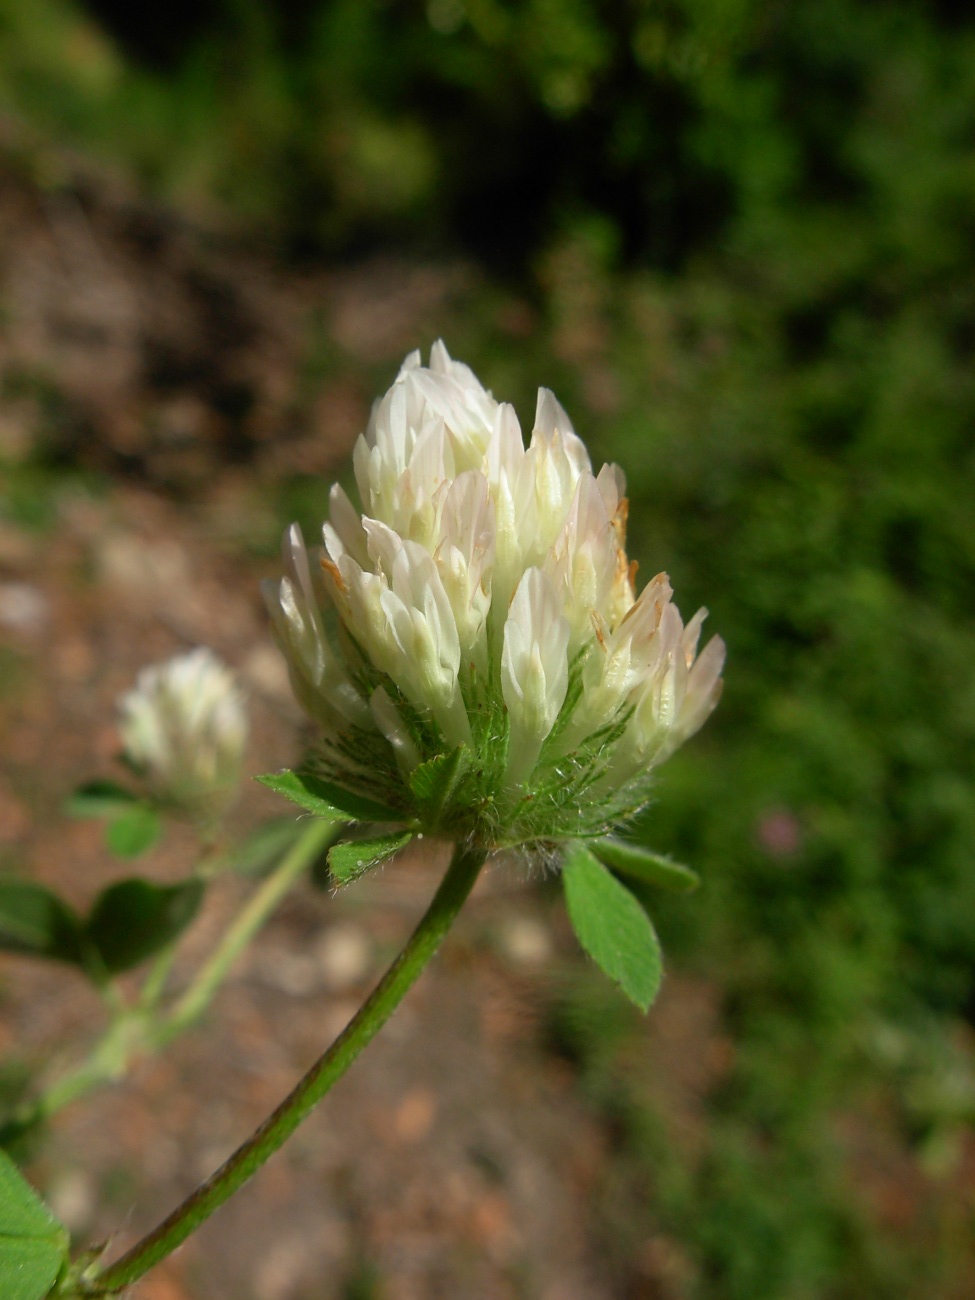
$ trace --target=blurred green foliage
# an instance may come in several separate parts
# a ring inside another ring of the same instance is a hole
[[[556,1012],[555,1036],[621,1137],[604,1229],[626,1294],[627,1224],[660,1221],[685,1252],[680,1293],[708,1300],[964,1296],[973,1292],[971,1201],[926,1216],[924,1195],[945,1207],[975,1108],[975,523],[975,18],[965,6],[912,0],[509,0],[348,0],[269,7],[238,0],[154,37],[137,16],[99,6],[116,39],[65,0],[0,0],[0,97],[40,129],[117,157],[168,198],[226,216],[290,249],[348,253],[390,243],[434,254],[465,248],[507,273],[443,328],[451,347],[506,396],[551,384],[599,454],[623,463],[630,479],[632,551],[656,567],[667,563],[685,615],[706,600],[729,649],[726,699],[705,732],[661,774],[661,800],[644,825],[648,841],[703,870],[706,887],[691,900],[661,898],[656,915],[672,967],[718,985],[730,1058],[710,1098],[703,1149],[688,1161],[660,1121],[644,1079],[626,1068],[634,1026],[573,992]],[[920,1163],[922,1184],[909,1230],[886,1221],[859,1193],[844,1134],[875,1123]],[[528,326],[499,325],[513,292],[526,307]]]

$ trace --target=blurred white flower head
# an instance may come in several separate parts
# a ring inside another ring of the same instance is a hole
[[[120,732],[126,759],[141,773],[155,796],[196,815],[211,815],[231,798],[238,783],[248,731],[248,719],[244,698],[230,669],[204,647],[140,670],[135,688],[120,698]]]
[[[461,749],[438,811],[438,827],[507,843],[595,832],[635,812],[647,799],[649,773],[701,726],[719,699],[725,647],[718,637],[697,654],[703,609],[684,627],[665,574],[653,578],[637,597],[625,547],[626,500],[623,473],[611,464],[594,474],[586,449],[554,395],[542,389],[527,449],[513,407],[496,401],[469,369],[436,343],[427,368],[416,351],[408,357],[354,448],[354,466],[362,514],[338,484],[332,487],[322,549],[309,554],[296,524],[284,534],[284,578],[265,584],[265,596],[297,697],[325,732],[318,762],[330,778],[416,815],[417,770]]]

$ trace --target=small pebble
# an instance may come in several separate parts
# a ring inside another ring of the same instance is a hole
[[[514,964],[524,966],[538,966],[548,960],[552,953],[552,942],[549,930],[543,923],[528,917],[520,916],[512,916],[501,925],[498,934],[498,943],[503,954]]]
[[[276,699],[290,699],[290,687],[285,660],[278,650],[270,645],[259,645],[252,650],[241,666],[240,675],[245,682],[259,692]]]
[[[39,588],[30,584],[21,582],[0,583],[0,626],[28,636],[40,634],[50,619],[50,606],[47,598]]]
[[[367,976],[372,966],[372,954],[370,942],[365,932],[358,927],[350,924],[340,924],[328,927],[317,945],[316,957],[321,977],[326,987],[333,992],[345,991],[357,984]]]
[[[280,947],[262,954],[260,965],[260,974],[267,984],[291,996],[299,997],[311,994],[321,986],[322,978],[318,962],[313,955],[302,952],[292,952]]]
[[[81,1169],[73,1169],[64,1173],[47,1192],[47,1199],[56,1217],[72,1232],[80,1232],[88,1228],[96,1203],[96,1190],[90,1176]]]

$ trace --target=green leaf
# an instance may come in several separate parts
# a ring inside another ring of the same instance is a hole
[[[0,1151],[0,1294],[4,1300],[40,1300],[48,1295],[67,1259],[68,1235],[7,1156]]]
[[[286,770],[279,773],[260,775],[257,780],[314,815],[340,821],[352,820],[374,822],[403,821],[403,814],[309,773]]]
[[[349,883],[388,858],[409,843],[413,837],[412,832],[406,831],[367,839],[347,841],[332,847],[328,856],[329,866],[334,880],[339,884]]]
[[[139,878],[131,878],[108,887],[96,900],[87,923],[87,936],[109,974],[114,974],[134,967],[168,944],[191,922],[201,904],[205,883],[195,878],[173,886],[161,886]]]
[[[470,754],[468,747],[461,745],[449,753],[439,755],[418,766],[410,776],[410,787],[430,826],[435,828],[443,811],[454,795],[458,786],[468,770]]]
[[[662,887],[676,892],[689,892],[699,888],[700,876],[688,867],[643,847],[612,838],[604,838],[591,841],[589,847],[598,859],[613,870],[645,883]]]
[[[130,791],[110,780],[94,780],[83,785],[74,791],[67,801],[65,809],[69,815],[80,818],[115,818],[139,802],[138,797]]]
[[[50,890],[38,883],[8,878],[0,880],[0,948],[77,964],[82,962],[83,939],[81,922],[72,909]]]
[[[584,844],[573,844],[566,851],[562,874],[569,917],[580,944],[605,974],[619,984],[626,995],[644,1011],[648,1010],[658,992],[662,974],[661,952],[653,926],[643,908],[624,885],[611,874]]]
[[[160,836],[162,828],[161,819],[156,811],[144,803],[137,803],[108,825],[105,837],[109,848],[116,854],[123,857],[135,857],[144,853],[154,845]]]

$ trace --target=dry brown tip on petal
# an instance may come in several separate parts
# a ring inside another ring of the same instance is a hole
[[[330,575],[339,591],[344,595],[348,593],[348,587],[337,565],[328,556],[321,556],[320,560],[321,568]]]
[[[601,649],[606,650],[606,642],[604,632],[603,622],[597,610],[590,610],[590,617],[596,637]]]
[[[611,522],[612,527],[619,547],[625,551],[626,537],[626,530],[629,508],[628,498],[621,498]]]

